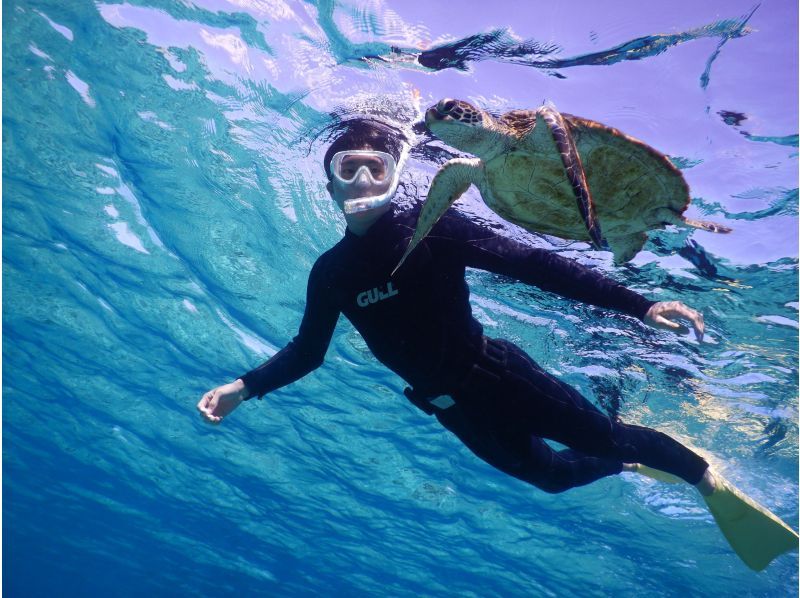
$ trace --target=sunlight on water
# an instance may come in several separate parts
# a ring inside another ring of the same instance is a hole
[[[656,427],[701,451],[725,476],[794,525],[798,518],[797,7],[788,3],[676,2],[643,8],[637,3],[548,3],[529,10],[505,1],[456,9],[453,4],[259,0],[144,0],[113,2],[34,0],[4,5],[3,37],[4,535],[4,588],[10,596],[183,595],[708,595],[794,596],[798,581],[796,554],[780,558],[765,573],[753,574],[732,554],[695,491],[626,474],[560,495],[547,495],[488,468],[402,397],[403,381],[380,366],[350,324],[341,319],[322,369],[260,401],[250,401],[220,428],[204,427],[193,408],[203,391],[242,374],[278,351],[294,336],[303,310],[307,275],[316,258],[339,239],[345,227],[327,195],[320,159],[338,120],[367,110],[416,133],[419,143],[401,180],[399,203],[424,195],[435,171],[452,152],[417,126],[425,109],[443,97],[461,97],[496,113],[552,102],[561,110],[615,126],[668,154],[691,186],[690,217],[715,220],[735,229],[730,236],[670,227],[652,234],[642,253],[622,268],[586,244],[533,234],[499,221],[472,190],[455,206],[501,232],[596,267],[653,300],[681,300],[705,313],[707,340],[653,330],[630,317],[571,302],[486,272],[469,271],[473,309],[489,335],[516,341],[543,366],[625,421]]]

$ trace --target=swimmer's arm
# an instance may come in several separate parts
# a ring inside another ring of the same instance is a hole
[[[197,406],[205,420],[217,424],[244,401],[255,396],[259,397],[298,380],[321,365],[333,334],[340,312],[324,279],[324,269],[319,260],[313,268],[308,282],[306,308],[298,333],[290,343],[266,362],[230,383],[216,388],[206,393]]]
[[[449,211],[429,236],[430,243],[452,259],[460,260],[464,265],[503,275],[577,301],[616,310],[643,319],[654,303],[636,292],[626,288],[596,270],[590,269],[573,260],[565,258],[552,251],[533,247],[498,234],[493,230],[474,222],[462,215]]]
[[[633,315],[652,327],[685,333],[687,328],[674,320],[678,319],[687,320],[694,330],[698,342],[702,342],[704,334],[704,322],[702,314],[678,301],[654,302],[595,270],[546,250],[531,247],[520,261],[524,265],[522,271],[518,271],[516,278],[521,281],[575,300]],[[512,270],[516,268],[512,259]]]
[[[441,251],[463,261],[465,265],[508,276],[517,280],[578,301],[612,309],[635,316],[651,326],[678,332],[686,329],[675,320],[687,320],[693,328],[698,341],[702,341],[704,330],[703,315],[678,301],[662,302],[653,302],[598,272],[550,251],[531,247],[498,234],[494,231],[478,224],[458,213],[450,211],[440,222],[430,236],[432,244],[438,245]]]
[[[335,294],[328,280],[331,269],[321,258],[315,263],[308,280],[305,312],[298,333],[289,344],[262,365],[241,376],[250,397],[263,395],[294,382],[316,369],[322,364],[334,331],[340,311],[334,298]]]

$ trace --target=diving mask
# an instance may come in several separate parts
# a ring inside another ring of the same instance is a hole
[[[384,205],[390,201],[396,190],[399,178],[399,170],[393,156],[385,152],[369,150],[348,150],[333,154],[330,165],[330,173],[332,177],[332,183],[339,197],[343,199],[343,210],[347,215],[376,208]]]

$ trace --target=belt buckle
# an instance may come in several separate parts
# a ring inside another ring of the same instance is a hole
[[[435,396],[429,399],[422,394],[417,392],[411,387],[404,388],[404,395],[416,406],[429,415],[433,415],[438,410],[445,410],[453,406],[456,402],[448,395]]]
[[[428,404],[432,405],[441,410],[445,410],[453,406],[456,402],[448,395],[441,395],[430,400]]]

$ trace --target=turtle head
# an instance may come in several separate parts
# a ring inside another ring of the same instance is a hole
[[[425,116],[425,124],[431,132],[452,147],[472,154],[484,159],[496,152],[498,146],[497,139],[499,133],[497,124],[493,116],[467,102],[460,100],[445,98],[427,110]]]

